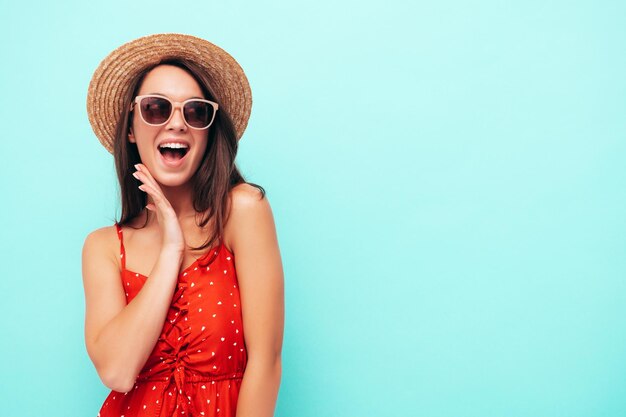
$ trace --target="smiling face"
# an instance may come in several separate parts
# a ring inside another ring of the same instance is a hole
[[[160,126],[149,125],[143,121],[139,113],[139,106],[135,104],[131,120],[131,129],[127,139],[132,143],[136,142],[141,161],[148,169],[156,181],[162,185],[171,187],[183,185],[188,182],[195,173],[199,166],[207,146],[209,129],[199,130],[193,129],[185,124],[180,106],[174,107],[172,116],[168,122]],[[198,82],[184,69],[170,65],[159,65],[146,74],[137,95],[156,94],[167,97],[174,102],[182,102],[191,98],[205,98]]]

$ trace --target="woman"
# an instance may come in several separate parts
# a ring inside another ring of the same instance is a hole
[[[99,140],[114,157],[120,186],[122,209],[121,220],[88,234],[83,247],[83,278],[86,303],[85,336],[87,350],[104,384],[112,390],[102,406],[99,416],[273,416],[281,375],[281,356],[284,320],[283,271],[271,209],[262,187],[245,182],[234,163],[238,142],[247,124],[251,106],[250,88],[242,69],[228,53],[203,39],[177,34],[162,34],[139,38],[116,49],[99,65],[90,83],[87,102],[89,120]]]

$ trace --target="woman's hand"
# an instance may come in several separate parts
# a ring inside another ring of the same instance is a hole
[[[186,246],[183,233],[175,211],[164,195],[160,187],[147,168],[142,164],[135,164],[137,171],[133,173],[133,176],[143,183],[138,188],[147,193],[152,199],[153,203],[147,204],[146,208],[151,211],[155,212],[160,229],[162,238],[162,249],[174,250],[183,253]]]

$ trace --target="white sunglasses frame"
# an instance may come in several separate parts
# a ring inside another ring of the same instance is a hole
[[[209,128],[215,120],[215,116],[219,107],[218,103],[209,100],[194,98],[186,100],[182,102],[176,102],[165,96],[154,94],[149,94],[145,95],[140,95],[136,96],[131,105],[129,110],[132,112],[136,103],[138,105],[143,98],[152,97],[161,98],[170,101],[172,108],[171,112],[167,120],[159,124],[148,123],[144,118],[140,107],[138,112],[141,119],[144,123],[150,126],[162,126],[168,123],[172,118],[176,108],[180,108],[181,115],[185,125],[194,130],[204,130]],[[210,104],[214,109],[213,116],[207,127],[198,128],[191,126],[186,119],[184,113],[183,108],[185,104],[192,101],[201,101]]]

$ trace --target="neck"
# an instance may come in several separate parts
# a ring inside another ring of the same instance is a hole
[[[164,196],[170,204],[176,213],[177,217],[180,221],[187,220],[195,217],[196,213],[193,207],[192,200],[192,189],[189,182],[180,186],[170,187],[159,184]],[[154,204],[153,198],[149,196],[148,201],[153,204]]]

